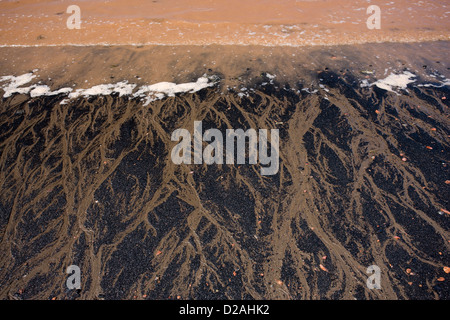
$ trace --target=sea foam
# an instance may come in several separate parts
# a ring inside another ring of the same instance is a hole
[[[217,77],[212,77],[202,76],[195,82],[182,83],[178,84],[170,82],[161,82],[150,85],[141,86],[135,91],[137,85],[128,83],[128,81],[124,81],[112,84],[102,84],[87,88],[79,88],[74,91],[73,88],[67,87],[52,91],[49,86],[40,84],[34,84],[27,86],[23,86],[29,84],[37,76],[32,72],[17,76],[8,75],[0,77],[0,84],[5,83],[0,88],[4,90],[3,98],[7,98],[16,93],[21,94],[29,94],[31,98],[43,96],[64,95],[68,96],[60,102],[64,105],[71,100],[80,97],[86,97],[112,94],[117,93],[121,96],[128,96],[131,98],[139,98],[144,101],[144,106],[148,105],[150,102],[161,99],[168,96],[174,96],[180,93],[193,93],[205,88],[210,87],[216,84],[218,79]]]

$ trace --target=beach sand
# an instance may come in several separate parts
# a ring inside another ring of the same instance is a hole
[[[5,299],[400,299],[449,299],[449,133],[449,48],[447,23],[434,18],[427,37],[405,30],[399,42],[347,41],[340,36],[344,23],[331,26],[304,13],[315,8],[330,9],[327,1],[285,1],[262,8],[258,15],[235,15],[239,10],[230,4],[229,13],[220,15],[222,7],[199,1],[196,10],[177,10],[177,0],[172,2],[171,10],[158,12],[155,8],[164,1],[145,4],[154,9],[147,19],[163,19],[160,24],[200,23],[203,36],[195,37],[157,39],[140,39],[137,30],[130,39],[110,34],[101,45],[94,33],[70,43],[54,28],[38,41],[36,30],[24,33],[2,19],[2,31],[9,27],[16,36],[2,34],[0,53],[0,182],[0,298]],[[280,134],[279,171],[274,175],[260,175],[261,164],[173,164],[170,153],[176,144],[170,136],[178,127],[193,132],[194,121],[203,121],[203,130],[216,128],[223,132],[231,128],[278,129]],[[315,23],[335,33],[322,47],[291,39],[277,44],[278,35],[264,43],[241,45],[225,31],[219,44],[205,36],[209,28],[198,21],[214,25],[228,23],[242,34],[242,19],[249,19],[253,27],[273,22],[275,26],[296,25],[301,13],[309,31]],[[202,83],[197,79],[207,79],[208,85],[191,92],[171,94],[157,92],[148,97],[133,94],[141,89],[169,81],[175,88]],[[81,290],[68,290],[66,267],[77,264],[81,270]],[[410,5],[432,15],[444,14],[446,10],[439,1],[422,1]],[[368,266],[377,265],[381,271],[381,290],[367,288]],[[86,5],[85,11],[120,25],[121,20],[108,11]],[[62,19],[64,10],[51,3],[41,9],[49,14],[36,19]],[[137,21],[144,16],[116,1],[114,11]],[[19,15],[33,14],[33,2],[25,1]],[[16,14],[15,3],[0,4],[9,15]],[[280,23],[273,14],[282,7],[286,13]],[[394,11],[412,11],[401,0]],[[382,36],[390,37],[398,31],[390,30]],[[26,27],[25,16],[17,21]]]

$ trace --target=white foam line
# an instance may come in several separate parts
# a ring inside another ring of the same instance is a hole
[[[52,92],[49,86],[36,84],[26,87],[22,86],[28,83],[37,76],[32,73],[27,73],[16,77],[10,75],[0,77],[0,83],[7,82],[1,87],[5,92],[2,98],[9,98],[13,93],[28,94],[33,98],[42,96],[67,95],[67,98],[62,100],[60,104],[65,104],[71,99],[75,99],[81,96],[85,97],[103,95],[109,95],[117,92],[121,96],[129,96],[133,98],[140,98],[145,99],[144,107],[150,103],[150,102],[161,99],[167,96],[174,96],[178,93],[191,93],[196,92],[207,87],[211,87],[217,83],[218,77],[207,77],[205,76],[198,78],[196,82],[183,83],[179,84],[168,82],[162,82],[150,85],[146,85],[142,86],[133,94],[136,84],[130,84],[126,81],[119,82],[114,84],[101,84],[85,89],[78,89],[74,91],[72,88],[61,88]]]
[[[21,86],[25,84],[30,82],[32,79],[36,77],[36,76],[31,73],[27,73],[16,77],[14,76],[3,76],[0,78],[0,82],[10,81],[9,82],[9,84],[2,87],[2,88],[5,92],[4,97],[6,98],[10,96],[14,93],[16,93],[27,94],[31,89],[31,87],[19,88]]]
[[[417,81],[413,79],[417,76],[408,71],[405,71],[401,74],[395,74],[391,73],[387,78],[383,79],[381,79],[371,84],[371,85],[375,85],[380,88],[388,91],[395,92],[392,88],[406,89],[408,84]]]
[[[105,84],[97,85],[87,89],[78,89],[74,92],[73,92],[68,95],[69,99],[77,98],[80,96],[86,97],[98,95],[109,95],[113,93],[119,93],[119,96],[127,95],[131,95],[133,90],[137,86],[134,84],[130,84],[129,85],[127,81],[123,81],[115,84]]]
[[[393,89],[402,89],[406,91],[408,84],[415,82],[416,75],[408,71],[405,71],[401,74],[396,74],[392,73],[387,77],[383,79],[378,80],[370,84],[367,79],[363,79],[360,84],[360,87],[370,87],[374,85],[380,88],[388,91],[398,93]],[[436,87],[438,88],[446,86],[450,86],[450,79],[445,79],[439,84],[430,84],[432,83],[424,84],[417,84],[417,87]]]
[[[448,78],[447,80],[439,85],[435,84],[430,84],[432,83],[426,84],[420,84],[416,86],[420,87],[430,87],[441,88],[445,86],[450,86],[450,81]]]
[[[177,84],[169,82],[162,82],[155,84],[151,85],[143,86],[132,96],[137,97],[141,97],[146,96],[146,101],[144,104],[144,106],[157,99],[161,99],[165,96],[175,96],[176,93],[196,92],[204,88],[214,85],[214,82],[209,82],[210,78],[204,77],[199,78],[196,82]]]
[[[441,40],[444,41],[449,41],[450,37],[435,37],[431,39],[404,39],[392,41],[388,40],[373,40],[369,41],[361,40],[357,40],[334,43],[330,43],[316,42],[312,40],[302,44],[285,42],[280,43],[276,41],[269,43],[251,43],[247,41],[243,42],[230,41],[226,42],[210,42],[200,43],[196,42],[192,43],[162,43],[158,42],[138,43],[95,43],[79,44],[75,43],[55,44],[33,44],[35,45],[27,44],[0,44],[0,48],[21,48],[44,47],[114,47],[129,46],[133,47],[140,46],[198,46],[198,47],[218,45],[231,46],[241,46],[245,47],[250,46],[273,47],[295,47],[318,46],[324,46],[326,47],[342,45],[365,44],[397,43],[411,43],[432,42]]]
[[[46,85],[41,85],[37,86],[33,86],[35,87],[30,91],[30,97],[49,96],[57,95],[62,94],[67,94],[69,93],[74,89],[70,88],[62,88],[58,90],[55,91],[51,91],[49,87]]]

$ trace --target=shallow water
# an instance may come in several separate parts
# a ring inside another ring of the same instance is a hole
[[[381,29],[369,30],[366,23],[370,15],[366,12],[370,4],[366,1],[335,0],[309,1],[288,0],[280,1],[249,1],[225,0],[215,1],[197,0],[193,1],[173,0],[146,1],[142,0],[122,1],[39,1],[29,0],[17,2],[1,1],[0,6],[1,17],[0,24],[0,45],[7,46],[15,45],[36,46],[61,45],[66,44],[78,45],[119,44],[148,45],[207,45],[211,44],[285,46],[326,45],[378,42],[411,42],[437,40],[449,40],[449,18],[450,10],[446,1],[432,0],[410,1],[405,0],[389,1],[377,1],[381,11]],[[78,5],[81,13],[81,22],[80,29],[69,30],[65,24],[72,14],[66,9],[73,4]]]

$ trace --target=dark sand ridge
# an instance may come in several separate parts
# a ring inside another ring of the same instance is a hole
[[[19,94],[2,101],[0,122],[1,244],[0,297],[5,298],[142,298],[253,299],[449,298],[448,279],[442,268],[449,265],[449,215],[437,213],[440,208],[449,208],[449,129],[448,88],[413,87],[399,95],[376,88],[359,88],[360,70],[374,69],[368,80],[383,78],[389,62],[395,72],[408,68],[425,79],[436,70],[448,77],[448,43],[394,44],[313,48],[210,47],[78,48],[2,48],[1,73],[17,75],[39,67],[38,75],[55,90],[76,83],[78,88],[122,79],[141,84],[163,81],[185,82],[194,80],[204,73],[217,74],[223,79],[220,86],[155,102],[144,108],[139,101],[110,96],[76,100],[60,106],[61,97],[31,98]],[[203,165],[175,166],[170,159],[170,133],[177,128],[192,129],[194,121],[202,120],[205,128],[280,128],[280,173],[275,176],[260,176],[259,165]],[[67,291],[65,268],[74,263],[82,269],[82,291]],[[382,290],[367,290],[365,269],[374,263],[382,269]],[[232,85],[255,88],[246,98],[222,89]],[[285,90],[286,85],[297,88],[318,88],[319,82],[328,88],[315,94]],[[262,86],[265,71],[276,75],[274,85]],[[55,58],[44,64],[41,57],[56,50]]]

